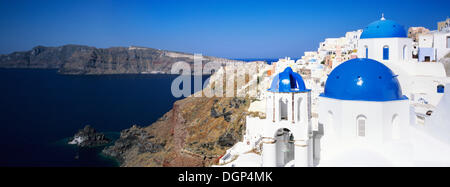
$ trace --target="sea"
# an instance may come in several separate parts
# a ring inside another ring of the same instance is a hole
[[[276,62],[281,58],[237,58],[233,60],[238,60],[246,62],[259,61],[264,61],[268,64],[270,65],[271,64],[274,62]],[[301,58],[299,58],[290,58],[293,60],[297,60]]]
[[[179,75],[149,74],[127,75],[61,75],[55,70],[21,69],[0,69],[0,166],[41,167],[115,167],[120,165],[117,161],[102,154],[101,150],[105,147],[85,148],[79,148],[75,145],[67,145],[68,140],[80,129],[86,125],[90,125],[114,141],[120,136],[120,131],[133,125],[146,126],[150,125],[172,108],[174,102],[183,98],[175,98],[171,92],[172,81]],[[202,76],[204,82],[209,76]]]

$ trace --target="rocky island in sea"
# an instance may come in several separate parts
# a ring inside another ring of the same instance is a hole
[[[133,46],[127,47],[98,48],[81,45],[63,45],[65,46],[54,47],[36,46],[32,50],[21,52],[15,52],[5,55],[0,55],[0,68],[22,68],[45,69],[57,69],[60,74],[88,75],[123,74],[170,74],[171,67],[175,63],[181,61],[187,62],[193,70],[194,59],[194,55],[186,53],[169,51],[143,47],[137,47]],[[223,63],[230,62],[237,62],[239,61],[213,57],[203,56],[202,61],[204,64],[211,61]]]
[[[72,137],[68,143],[69,144],[78,145],[76,146],[83,147],[92,147],[103,146],[109,143],[110,143],[111,140],[106,137],[103,133],[97,132],[94,128],[89,125],[87,125],[82,129],[81,129]]]

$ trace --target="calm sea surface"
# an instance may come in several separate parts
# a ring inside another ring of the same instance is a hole
[[[276,62],[280,59],[278,58],[239,58],[234,60],[246,61],[244,62],[259,61],[264,61],[268,64],[273,64],[271,63]],[[297,60],[300,58],[290,58],[293,60]]]
[[[108,137],[115,139],[119,136],[119,132],[135,124],[143,126],[149,125],[171,109],[174,102],[180,98],[174,98],[171,93],[171,83],[178,75],[118,75],[96,76],[78,76],[60,75],[53,70],[5,69],[0,69],[0,166],[118,166],[115,161],[100,154],[103,147],[88,149],[79,149],[75,146],[67,145],[66,140],[86,125],[90,125],[101,132],[105,132]],[[203,80],[209,77],[204,76]]]

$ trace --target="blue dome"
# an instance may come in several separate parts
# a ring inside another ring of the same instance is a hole
[[[289,67],[287,67],[284,71],[276,75],[272,81],[271,88],[267,90],[273,92],[300,92],[311,91],[308,89],[306,89],[305,84],[302,77],[297,73],[293,72],[293,70]]]
[[[398,37],[405,38],[407,37],[407,33],[403,26],[398,24],[397,22],[390,20],[381,19],[370,24],[364,29],[360,37],[360,39],[379,38],[389,38]]]
[[[402,94],[401,88],[396,76],[390,69],[380,62],[366,58],[360,59],[353,59],[345,62],[336,67],[330,74],[327,79],[324,92],[320,96],[343,100],[379,101],[403,100],[408,98]]]

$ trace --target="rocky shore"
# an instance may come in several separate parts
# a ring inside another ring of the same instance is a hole
[[[129,151],[136,151],[137,154],[147,153],[156,153],[161,151],[164,149],[166,142],[154,142],[155,136],[149,134],[146,130],[141,127],[135,125],[130,128],[123,130],[120,135],[120,137],[113,146],[108,147],[103,150],[103,154],[110,156],[116,159],[121,162],[127,161],[132,156],[128,156]]]
[[[96,130],[90,126],[88,125],[81,129],[73,136],[68,143],[68,144],[72,144],[76,145],[80,147],[91,147],[102,146],[107,144],[111,142],[110,141],[103,133],[96,132]]]
[[[168,112],[156,122],[149,126],[145,127],[134,126],[121,132],[120,138],[112,146],[104,148],[103,153],[119,160],[122,167],[143,166],[209,166],[217,163],[219,157],[223,155],[227,149],[234,145],[237,141],[241,140],[244,129],[245,119],[249,105],[249,99],[243,98],[209,98],[203,97],[199,98],[189,97],[175,102],[173,109]]]

